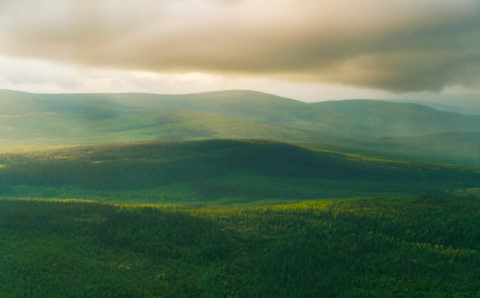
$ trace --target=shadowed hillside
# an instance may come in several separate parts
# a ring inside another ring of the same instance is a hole
[[[223,202],[228,203],[253,201],[267,199],[293,200],[358,195],[371,195],[417,193],[440,193],[478,186],[480,174],[476,168],[431,165],[368,158],[357,155],[313,150],[288,144],[265,141],[245,141],[213,140],[192,142],[171,142],[73,147],[46,151],[18,154],[12,153],[0,155],[0,185],[4,196],[76,197],[81,198],[92,197],[100,200],[166,202]]]

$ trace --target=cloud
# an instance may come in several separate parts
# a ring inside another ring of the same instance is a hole
[[[388,0],[185,0],[169,1],[139,0],[103,1],[81,0],[3,0],[0,4],[0,54],[35,58],[91,66],[166,73],[199,72],[221,75],[264,76],[289,80],[336,83],[402,92],[406,91],[439,90],[452,85],[476,85],[480,76],[480,2],[473,0]]]

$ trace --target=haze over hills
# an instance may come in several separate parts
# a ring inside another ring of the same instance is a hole
[[[220,138],[262,138],[316,144],[354,149],[365,149],[382,153],[403,154],[422,160],[457,162],[477,164],[480,142],[476,134],[480,132],[480,116],[441,111],[418,104],[367,100],[353,100],[307,103],[264,93],[249,91],[224,91],[179,95],[164,95],[133,93],[109,94],[35,94],[3,90],[0,93],[2,108],[0,115],[0,140],[5,145],[66,145],[158,140],[186,140]],[[421,142],[429,138],[433,142]]]
[[[349,119],[351,125],[344,128],[350,136],[354,135],[372,137],[403,137],[417,135],[424,135],[448,131],[480,132],[480,116],[476,115],[463,115],[451,112],[439,111],[423,105],[411,103],[401,103],[373,100],[347,100],[345,101],[332,101],[315,103],[320,107],[331,112],[338,113],[344,118]]]
[[[435,133],[447,131],[480,131],[480,116],[468,116],[440,111],[417,104],[384,102],[377,100],[352,100],[310,103],[306,103],[269,94],[251,91],[218,91],[195,94],[177,95],[131,94],[60,94],[55,96],[59,98],[75,100],[94,104],[107,102],[114,106],[126,106],[137,109],[155,109],[198,112],[205,112],[280,125],[293,128],[313,130],[338,135],[366,137],[374,137],[387,136],[393,137]]]
[[[0,298],[48,297],[349,297],[480,297],[480,0],[365,0],[349,1],[327,0],[193,0],[171,1],[143,0],[102,1],[82,0],[0,0]]]
[[[82,95],[40,95],[3,91],[0,96],[3,106],[0,122],[3,128],[0,139],[6,143],[49,144],[60,145],[65,144],[106,143],[151,140],[176,140],[227,137],[250,137],[307,140],[314,138],[312,133],[270,124],[204,112],[180,110],[176,111],[153,107],[148,104],[150,95]],[[128,97],[135,106],[128,106],[121,103],[123,97]],[[113,101],[108,97],[119,97],[119,101]]]
[[[480,115],[480,96],[475,94],[451,95],[448,96],[439,94],[433,99],[404,100],[404,102],[414,102],[429,106],[440,110],[454,112],[469,115]]]

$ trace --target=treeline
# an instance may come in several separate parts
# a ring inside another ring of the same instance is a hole
[[[480,294],[480,204],[479,200],[430,196],[398,198],[334,200],[251,208],[172,209],[129,205],[116,206],[94,203],[26,201],[0,201],[0,297],[70,297],[74,296],[117,297],[174,297],[185,296],[208,297],[365,297],[409,297],[420,296],[443,297],[472,297]]]

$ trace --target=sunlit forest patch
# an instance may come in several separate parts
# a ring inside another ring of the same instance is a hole
[[[4,297],[33,296],[241,296],[396,296],[414,296],[420,293],[441,297],[456,295],[475,296],[480,292],[480,230],[480,203],[475,199],[432,196],[338,199],[253,207],[222,207],[191,209],[180,206],[105,204],[72,200],[0,200],[0,295]]]

